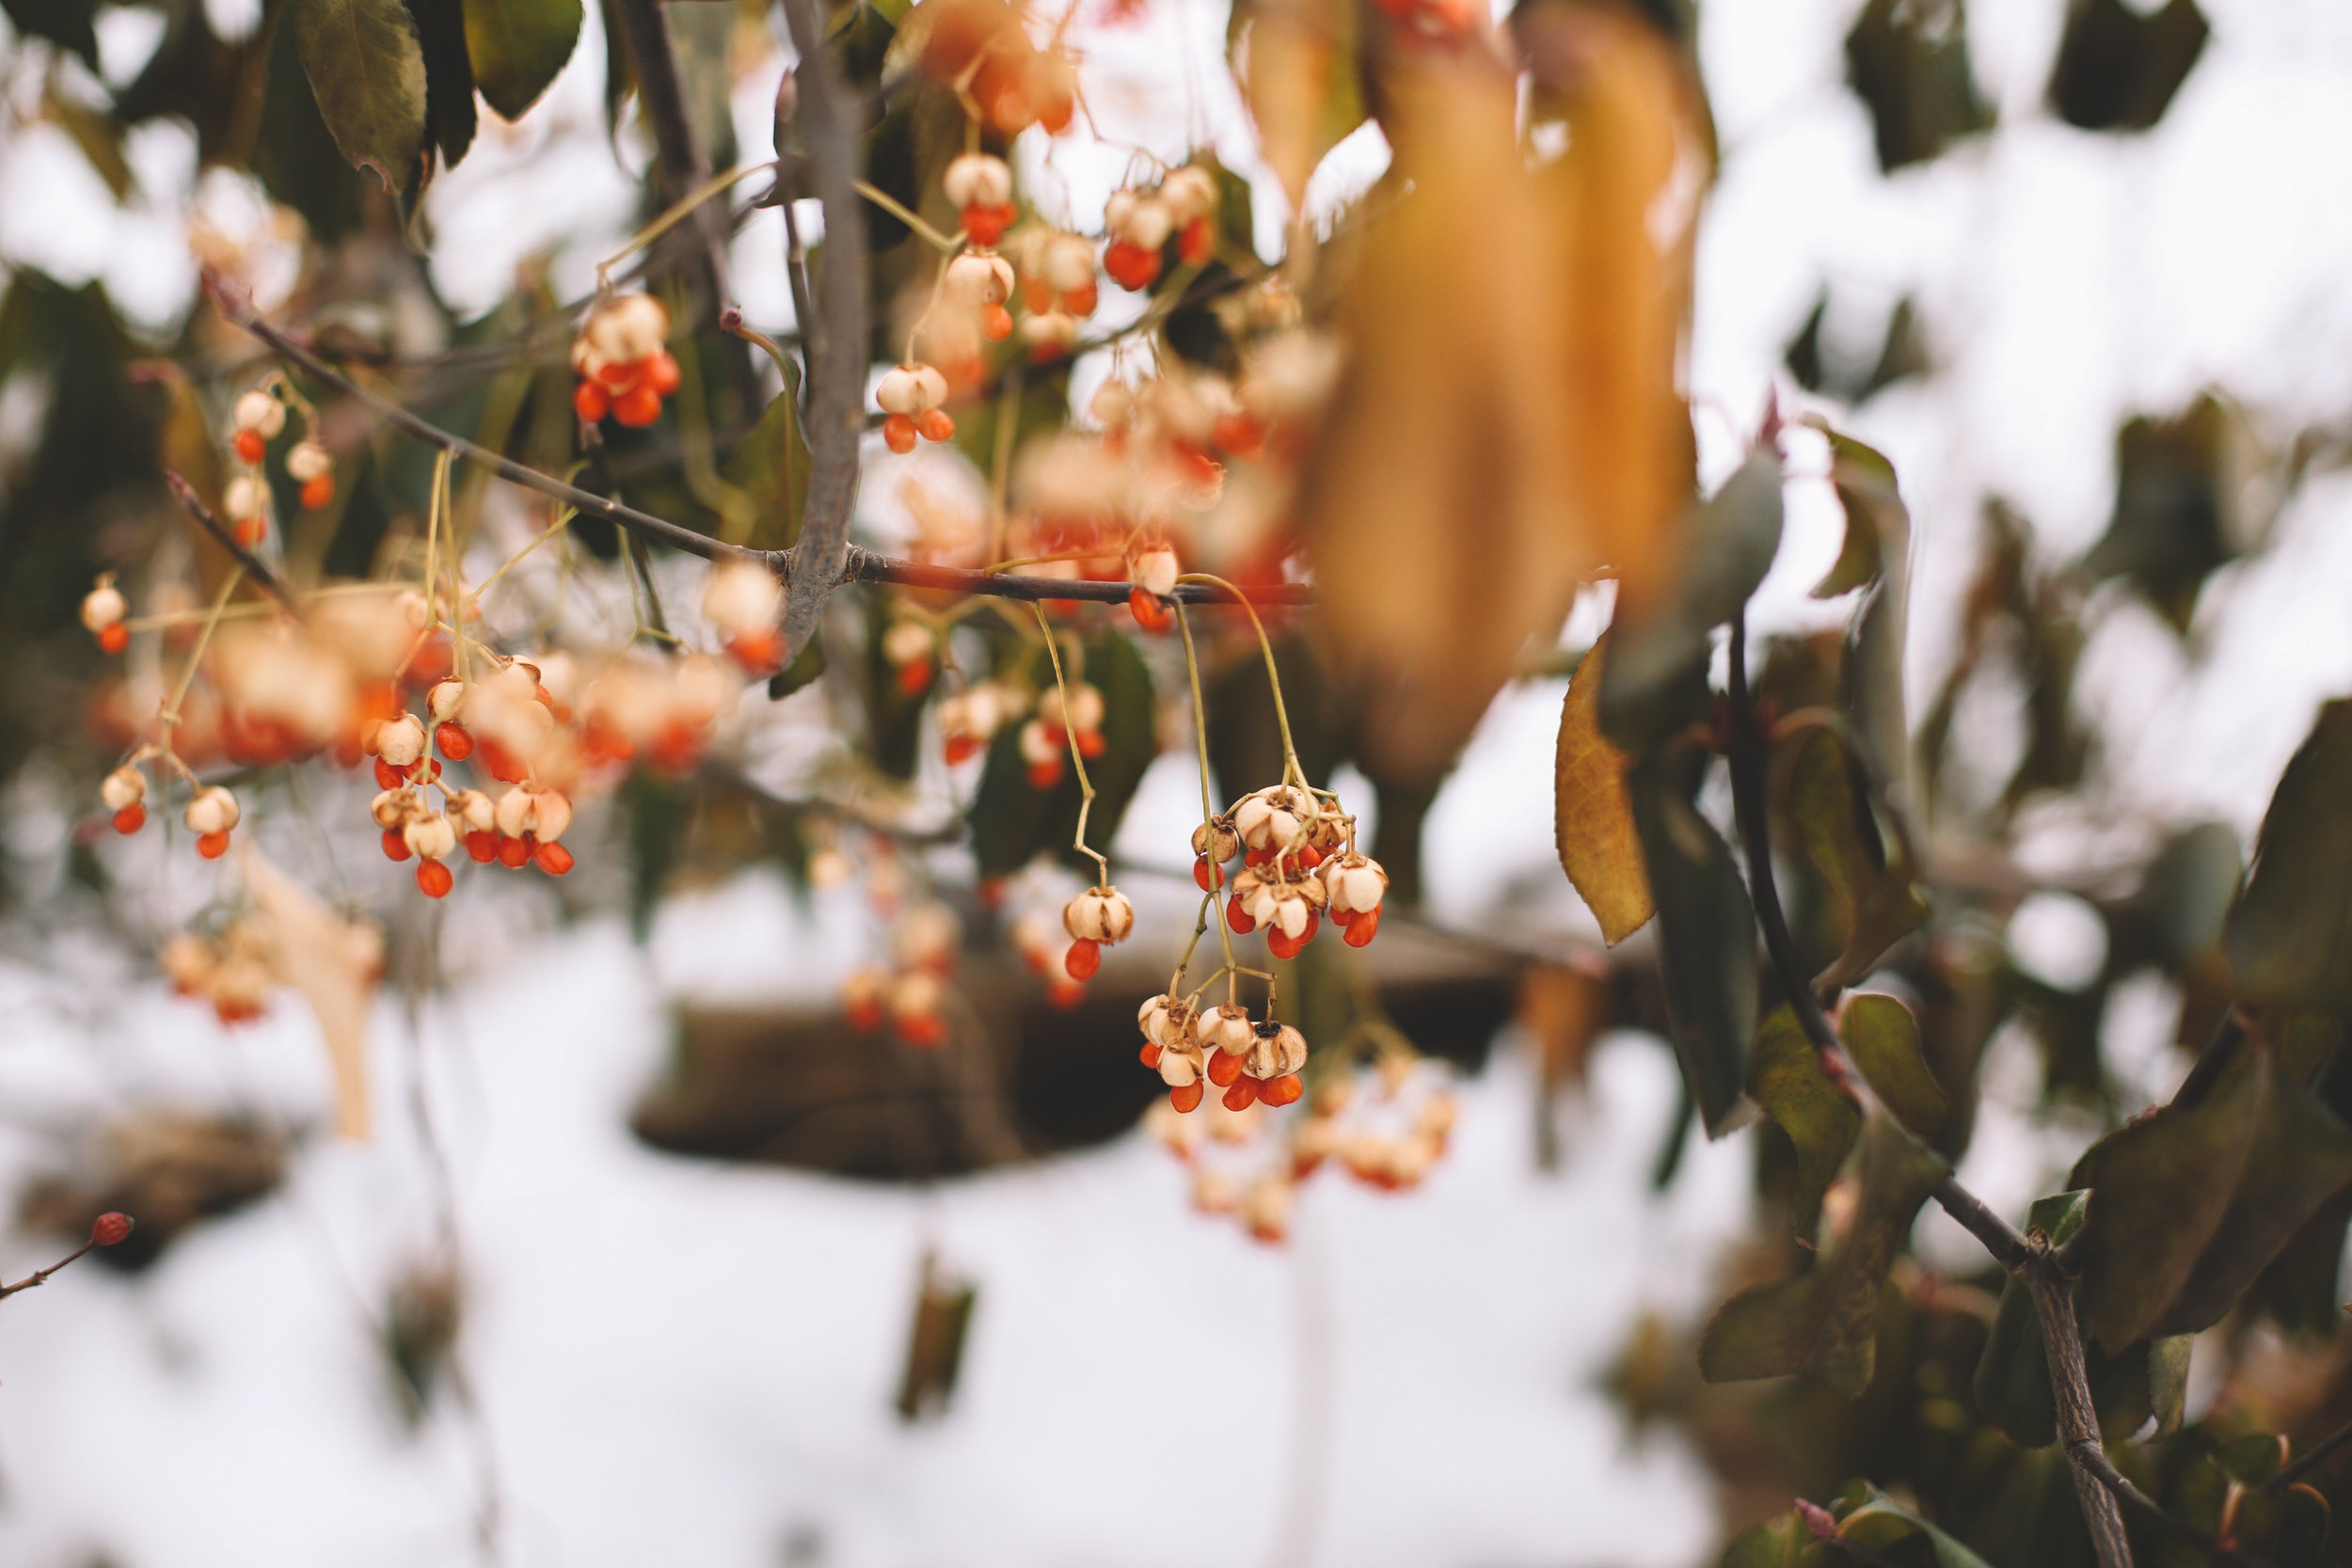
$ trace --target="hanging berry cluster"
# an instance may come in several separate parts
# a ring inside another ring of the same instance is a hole
[[[308,404],[298,400],[281,378],[273,378],[269,385],[246,391],[235,402],[228,439],[234,460],[233,470],[222,492],[222,504],[236,540],[250,549],[261,546],[270,533],[271,492],[264,469],[270,444],[286,431],[290,400],[303,420],[306,433],[287,450],[283,461],[287,475],[298,487],[299,503],[307,510],[322,510],[332,503],[335,493],[333,459],[315,436],[315,419]]]
[[[592,307],[573,342],[569,362],[579,379],[572,402],[580,420],[592,425],[610,416],[616,423],[632,428],[650,426],[660,418],[662,401],[677,389],[681,379],[680,366],[665,347],[670,326],[669,313],[660,301],[646,293],[602,296]]]

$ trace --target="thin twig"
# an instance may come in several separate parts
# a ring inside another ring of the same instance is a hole
[[[165,470],[166,483],[182,508],[222,546],[244,570],[246,577],[298,620],[302,610],[275,569],[246,546],[210,512],[191,483],[174,470]]]
[[[2264,1483],[2263,1490],[2269,1492],[2282,1491],[2322,1464],[2352,1440],[2352,1424],[2347,1424],[2322,1440],[2296,1460],[2282,1468]]]
[[[635,68],[641,109],[653,136],[665,204],[682,201],[711,179],[707,158],[688,109],[665,8],[656,0],[624,0],[606,14],[617,14]],[[709,295],[708,307],[713,312],[728,304],[733,296],[728,279],[726,226],[708,207],[695,209],[693,218],[701,242],[701,261]]]
[[[849,553],[848,532],[858,487],[867,359],[868,313],[865,213],[856,191],[861,117],[855,94],[835,73],[816,0],[784,0],[785,18],[800,60],[796,74],[811,179],[824,216],[824,237],[815,286],[818,317],[800,323],[808,352],[807,433],[812,461],[783,616],[786,663],[798,657],[815,631],[828,595],[842,578]]]
[[[2117,1483],[2130,1487],[2105,1452],[2088,1377],[2072,1289],[2042,1248],[2024,1270],[2042,1327],[2057,1407],[2058,1421],[2086,1525],[2090,1529],[2101,1568],[2128,1568],[2133,1560],[2122,1518]]]
[[[95,1248],[100,1243],[93,1238],[72,1253],[56,1262],[14,1284],[0,1284],[0,1299],[44,1284],[48,1278]]]

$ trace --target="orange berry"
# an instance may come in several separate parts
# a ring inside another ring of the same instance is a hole
[[[444,757],[453,762],[463,762],[472,755],[475,749],[475,742],[469,732],[459,723],[444,722],[437,727],[436,743]]]
[[[949,766],[957,766],[977,754],[980,749],[980,743],[973,736],[966,735],[955,735],[947,737],[944,744],[945,759]]]
[[[1223,883],[1222,867],[1215,866],[1204,856],[1196,859],[1194,875],[1197,885],[1204,892],[1213,891]]]
[[[1259,1080],[1244,1076],[1235,1080],[1222,1097],[1222,1102],[1228,1110],[1237,1112],[1247,1109],[1258,1097]]]
[[[1220,1048],[1210,1054],[1206,1066],[1206,1078],[1220,1088],[1230,1085],[1242,1076],[1243,1057],[1227,1053]]]
[[[1263,1081],[1258,1086],[1259,1099],[1270,1106],[1285,1106],[1297,1101],[1303,1093],[1303,1084],[1300,1076],[1293,1072]]]
[[[678,363],[667,350],[658,352],[644,362],[644,385],[661,397],[666,397],[677,390],[682,379],[682,372]]]
[[[266,450],[265,440],[258,430],[241,429],[235,435],[232,444],[237,457],[246,465],[258,465],[262,462]]]
[[[446,895],[453,887],[453,875],[447,865],[437,860],[422,860],[417,868],[416,879],[419,888],[426,896],[437,899]]]
[[[199,856],[209,860],[216,860],[225,854],[230,844],[230,834],[226,831],[202,834],[197,840],[196,846]]]
[[[1076,739],[1078,752],[1085,760],[1095,760],[1104,754],[1107,744],[1100,730],[1088,730],[1077,733]]]
[[[323,509],[331,503],[335,493],[335,483],[332,474],[323,474],[305,483],[299,493],[300,504],[306,509],[314,511]]]
[[[652,425],[660,416],[661,404],[660,395],[649,387],[641,385],[619,395],[612,403],[612,416],[616,421],[626,427],[642,428]]]
[[[1058,1010],[1069,1011],[1084,1002],[1086,991],[1084,984],[1059,975],[1048,975],[1046,986],[1046,999],[1049,1005]]]
[[[110,655],[122,653],[129,642],[129,631],[127,626],[119,622],[104,627],[97,633],[97,641],[102,650]]]
[[[1244,908],[1239,895],[1234,895],[1229,900],[1227,911],[1227,927],[1236,934],[1248,934],[1256,929],[1256,921]]]
[[[119,1212],[109,1212],[99,1216],[93,1223],[90,1233],[90,1241],[95,1245],[108,1247],[116,1245],[128,1238],[134,1227],[134,1222],[130,1216]]]
[[[1061,305],[1065,312],[1081,319],[1090,317],[1099,304],[1099,287],[1090,279],[1079,288],[1065,292],[1061,297]]]
[[[1079,939],[1072,942],[1065,956],[1064,968],[1071,978],[1083,981],[1091,978],[1098,973],[1101,963],[1101,945],[1092,940]]]
[[[231,531],[238,543],[249,549],[257,547],[267,538],[269,531],[267,518],[259,516],[236,519]]]
[[[1114,241],[1104,251],[1104,266],[1106,273],[1122,287],[1131,292],[1143,292],[1158,277],[1161,264],[1160,252],[1150,250],[1127,241]]]
[[[406,780],[405,771],[397,768],[378,758],[373,765],[374,777],[379,789],[389,790],[401,786]]]
[[[501,837],[498,849],[498,857],[501,863],[510,869],[518,869],[532,858],[532,840],[527,835],[522,837]]]
[[[464,838],[464,844],[469,856],[477,863],[487,863],[498,857],[498,836],[490,831],[477,830],[469,832]]]
[[[916,444],[917,429],[914,419],[906,415],[893,414],[884,420],[882,430],[885,445],[895,453],[903,454],[911,452]]]
[[[1142,1065],[1155,1071],[1159,1067],[1164,1049],[1156,1043],[1145,1042],[1139,1053],[1139,1059]]]
[[[402,830],[398,828],[388,828],[383,831],[380,837],[380,846],[386,858],[396,863],[410,859],[412,852]]]
[[[1358,912],[1347,927],[1343,941],[1351,947],[1359,948],[1366,946],[1375,937],[1379,922],[1380,911],[1376,908],[1370,911]]]
[[[606,388],[596,381],[584,379],[576,388],[573,399],[573,406],[578,417],[584,422],[593,424],[600,421],[611,411],[611,398]]]
[[[883,1021],[883,1006],[879,1000],[863,1000],[848,1005],[845,1008],[845,1017],[852,1028],[862,1033],[869,1033],[879,1028]]]
[[[1191,1084],[1178,1087],[1172,1087],[1169,1091],[1169,1102],[1178,1113],[1190,1113],[1199,1107],[1204,1096],[1204,1085],[1198,1080]]]
[[[1013,329],[1013,322],[1010,314],[1002,304],[992,304],[982,308],[980,313],[980,328],[983,338],[991,341],[1001,341],[1009,337]]]
[[[573,868],[575,862],[571,852],[560,843],[551,842],[537,845],[532,853],[532,859],[541,870],[551,876],[562,877]]]
[[[1062,765],[1057,757],[1052,760],[1031,765],[1027,770],[1028,780],[1033,789],[1041,791],[1054,788],[1060,781],[1062,773]]]
[[[919,696],[930,688],[934,675],[934,667],[929,659],[916,659],[897,667],[896,685],[901,693],[910,697]]]
[[[994,206],[971,205],[962,210],[962,225],[967,237],[976,245],[992,247],[1000,240],[1017,212],[1011,205]]]
[[[1158,597],[1138,585],[1131,590],[1128,602],[1132,616],[1142,628],[1154,631],[1164,631],[1174,623],[1173,611]]]
[[[112,825],[118,833],[128,835],[137,832],[143,826],[146,819],[146,811],[143,804],[135,802],[115,813],[112,818]]]
[[[941,408],[932,408],[914,417],[915,429],[923,438],[935,442],[944,442],[952,438],[955,429],[953,418]]]

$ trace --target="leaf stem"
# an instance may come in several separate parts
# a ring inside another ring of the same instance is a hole
[[[1197,655],[1185,607],[1180,600],[1174,610],[1182,636],[1191,697],[1203,813],[1203,824],[1211,858],[1216,851],[1216,830],[1206,738],[1205,710]],[[1208,891],[1206,902],[1215,908],[1225,966],[1230,974],[1237,967],[1224,903],[1217,895],[1223,889],[1224,874],[1222,865],[1212,859],[1212,879],[1216,885]],[[1229,1006],[1237,992],[1237,979],[1229,986]],[[1181,979],[1184,965],[1180,964],[1177,976]]]
[[[1098,866],[1098,889],[1108,889],[1109,881],[1106,857],[1086,846],[1085,837],[1088,820],[1096,794],[1087,772],[1071,711],[1070,701],[1057,637],[1046,618],[1041,605],[1031,606],[1044,637],[1060,702],[1061,725],[1082,794],[1073,844],[1074,850],[1094,859]]]
[[[1219,577],[1204,573],[1190,573],[1178,578],[1178,584],[1198,583],[1222,590],[1248,613],[1262,651],[1284,752],[1284,783],[1306,786],[1306,778],[1297,759],[1277,665],[1267,635],[1253,605],[1238,587]]]

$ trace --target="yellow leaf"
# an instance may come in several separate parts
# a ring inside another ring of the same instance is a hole
[[[1263,150],[1295,214],[1301,211],[1308,178],[1327,150],[1367,119],[1357,71],[1355,17],[1352,0],[1261,0],[1234,8],[1232,24],[1239,49],[1242,80],[1249,111],[1259,129]]]
[[[342,1137],[365,1138],[370,1131],[370,1110],[366,1044],[369,1017],[383,958],[382,934],[372,924],[343,921],[310,890],[276,869],[257,852],[247,850],[245,862],[246,885],[258,907],[252,925],[265,944],[269,962],[279,982],[300,991],[317,1017],[333,1072],[336,1131]]]
[[[1556,760],[1555,830],[1561,863],[1569,879],[1599,922],[1605,941],[1613,946],[1650,918],[1654,906],[1624,779],[1629,760],[1601,735],[1597,715],[1605,637],[1581,662],[1571,681],[1564,707]]]

